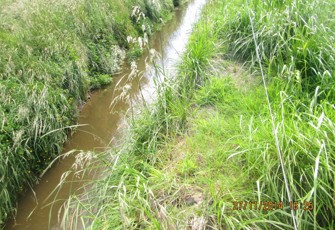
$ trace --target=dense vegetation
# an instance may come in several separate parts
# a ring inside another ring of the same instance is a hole
[[[134,59],[141,53],[142,45],[163,19],[167,19],[172,9],[180,1],[164,0],[153,1],[149,0],[94,0],[46,1],[42,0],[24,1],[0,0],[0,180],[0,227],[8,216],[15,208],[15,200],[17,195],[27,183],[31,183],[35,181],[39,174],[61,150],[71,125],[75,123],[75,119],[78,112],[78,105],[85,101],[87,93],[90,89],[98,88],[111,82],[113,74],[117,72],[126,56],[129,62]],[[137,41],[142,39],[143,43],[127,41],[128,36]]]
[[[335,196],[335,136],[334,77],[335,59],[334,40],[335,22],[332,16],[335,6],[331,1],[292,0],[276,1],[213,1],[209,2],[203,13],[202,19],[195,28],[177,77],[169,80],[158,88],[159,97],[155,105],[146,110],[132,125],[128,142],[122,149],[102,155],[99,163],[107,176],[93,183],[93,189],[88,190],[85,196],[73,197],[69,200],[63,226],[76,228],[76,221],[80,221],[95,229],[224,229],[335,229]],[[234,210],[234,201],[244,201],[238,210]],[[275,207],[259,203],[264,201],[277,202]],[[250,208],[249,202],[256,202],[257,207]]]

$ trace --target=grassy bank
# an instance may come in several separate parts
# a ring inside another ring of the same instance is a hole
[[[168,81],[158,89],[159,97],[155,105],[144,112],[132,125],[127,143],[121,149],[104,154],[99,161],[106,177],[92,183],[93,187],[86,191],[85,196],[73,197],[67,203],[63,226],[74,229],[78,220],[95,229],[334,229],[335,162],[334,85],[334,21],[331,16],[335,5],[329,1],[257,1],[211,1],[204,10],[202,19],[195,28],[177,78]]]
[[[15,201],[17,195],[27,183],[32,183],[37,179],[39,174],[61,150],[71,125],[75,123],[79,105],[85,100],[89,90],[99,88],[111,82],[113,76],[120,68],[124,60],[131,61],[140,55],[142,49],[146,44],[146,40],[158,27],[162,19],[167,20],[173,7],[180,1],[160,0],[156,1],[138,0],[121,1],[117,0],[71,1],[46,1],[42,0],[26,1],[20,1],[0,0],[0,129],[0,227],[4,222],[7,216],[15,210]]]

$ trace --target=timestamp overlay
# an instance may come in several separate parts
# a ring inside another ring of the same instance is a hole
[[[293,201],[285,203],[286,202],[280,201],[234,201],[232,202],[233,206],[233,210],[236,211],[246,210],[261,211],[271,211],[281,209],[283,210],[284,208],[289,207],[289,210],[293,210],[295,211],[299,210],[306,211],[311,211],[313,210],[315,206],[313,202],[309,202],[305,201],[306,202]]]

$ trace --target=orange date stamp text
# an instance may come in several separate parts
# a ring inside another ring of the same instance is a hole
[[[263,202],[263,201],[259,202],[255,201],[242,201],[236,202],[234,200],[233,205],[233,210],[250,210],[267,211],[271,211],[280,209],[284,209],[285,207],[289,207],[290,210],[294,210],[295,211],[299,210],[308,211],[312,211],[314,208],[314,203],[305,201],[305,202],[292,201],[285,205],[283,201],[267,201]]]

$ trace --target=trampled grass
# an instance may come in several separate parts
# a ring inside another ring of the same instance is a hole
[[[127,36],[139,37],[148,36],[154,31],[160,22],[160,18],[167,18],[175,2],[166,0],[152,1],[133,0],[121,1],[117,0],[69,1],[46,1],[42,0],[24,1],[5,1],[0,1],[0,166],[0,227],[15,209],[16,195],[23,190],[26,184],[35,182],[40,173],[62,149],[62,145],[66,139],[70,125],[74,124],[78,111],[77,106],[85,101],[87,92],[92,89],[99,88],[111,82],[113,76],[119,69],[126,56],[129,60],[133,60],[141,52],[138,43],[128,43]],[[131,14],[136,6],[144,15],[139,19]],[[145,24],[146,32],[141,28]]]
[[[64,227],[75,227],[75,220],[81,220],[94,229],[318,229],[335,229],[334,199],[335,147],[333,57],[334,22],[331,16],[335,5],[328,1],[257,1],[211,1],[203,12],[203,16],[194,31],[177,77],[163,85],[156,104],[135,121],[131,128],[128,143],[118,150],[105,154],[112,160],[100,166],[105,169],[106,177],[92,183],[93,187],[85,197],[72,197],[67,204],[66,211],[76,210],[75,215],[64,215]],[[262,69],[265,78],[259,77]],[[242,68],[240,61],[245,62]]]

